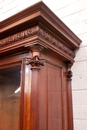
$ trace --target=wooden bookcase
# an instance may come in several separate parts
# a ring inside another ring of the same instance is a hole
[[[3,120],[0,115],[0,130],[10,130],[8,129],[15,130],[73,130],[73,119],[72,100],[71,79],[72,75],[71,66],[73,65],[74,61],[75,54],[75,50],[79,48],[81,41],[58,17],[42,2],[36,4],[9,18],[5,20],[0,23],[0,113],[3,113]]]

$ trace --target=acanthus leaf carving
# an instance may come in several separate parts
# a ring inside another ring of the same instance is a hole
[[[24,32],[20,32],[22,33],[18,33],[17,35],[14,35],[14,42],[18,41],[22,39],[24,39]]]
[[[34,26],[36,27],[33,27],[18,33],[8,37],[1,40],[0,41],[0,46],[3,46],[8,44],[11,43],[18,41],[19,41],[28,37],[37,33],[39,28],[37,27],[39,26]]]
[[[39,68],[40,66],[44,66],[45,62],[45,59],[38,58],[40,57],[36,55],[34,57],[30,58],[26,58],[25,64],[28,65],[30,64],[32,66],[31,70],[33,68]]]
[[[67,47],[61,43],[55,38],[42,29],[40,27],[39,31],[39,35],[43,38],[51,43],[51,44],[55,45],[55,46],[69,55],[74,58],[75,56],[74,52],[72,51]]]
[[[74,58],[75,57],[75,53],[69,48],[57,40],[58,39],[54,37],[49,33],[41,28],[37,26],[35,26],[33,27],[18,33],[14,35],[8,37],[1,40],[0,41],[0,47],[1,47],[8,44],[13,43],[17,41],[19,41],[26,38],[36,34],[43,38],[44,39],[49,42],[53,45],[55,46],[62,51]]]

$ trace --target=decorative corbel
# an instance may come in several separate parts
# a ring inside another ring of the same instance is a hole
[[[43,47],[40,45],[34,45],[30,47],[30,49],[32,53],[32,57],[30,58],[26,58],[26,65],[30,65],[29,64],[32,66],[31,69],[40,69],[40,66],[44,66],[45,60],[45,59],[40,58],[40,52],[42,51]]]
[[[67,102],[68,112],[68,128],[69,130],[73,130],[73,116],[72,112],[73,114],[72,101],[72,87],[71,80],[73,79],[71,79],[73,75],[71,70],[71,66],[74,65],[70,62],[68,63],[67,64],[67,73],[66,74],[68,82],[67,83],[67,98],[68,104]]]
[[[68,81],[69,81],[73,80],[71,79],[73,75],[71,70],[71,66],[74,64],[70,63],[67,63],[67,73],[66,74]]]

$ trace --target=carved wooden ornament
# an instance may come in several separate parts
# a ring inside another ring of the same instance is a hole
[[[33,67],[30,69],[36,68],[34,67],[39,68],[40,66],[44,66],[45,60],[44,59],[40,59],[38,55],[35,55],[35,56],[31,58],[27,58],[25,62],[27,66],[29,64]]]
[[[31,45],[36,44],[35,41],[38,40],[38,44],[42,44],[48,48],[48,51],[51,50],[55,51],[55,53],[60,55],[62,59],[64,59],[73,62],[74,60],[75,54],[74,50],[78,48],[81,41],[62,21],[57,17],[54,14],[43,2],[39,2],[39,3],[34,5],[29,8],[28,8],[14,16],[11,17],[6,20],[1,22],[0,31],[1,29],[0,38],[0,53],[4,53],[8,51],[12,52],[12,50],[17,48],[21,48],[20,51],[22,50],[23,52],[23,48],[25,50],[28,48],[25,48],[28,43],[33,44]]]
[[[21,70],[20,77],[20,104],[18,101],[20,108],[20,115],[18,112],[19,117],[17,117],[19,121],[19,130],[73,130],[73,121],[72,102],[72,98],[71,81],[72,75],[71,66],[74,62],[75,50],[79,48],[81,41],[59,18],[41,1],[34,5],[5,20],[0,23],[0,69],[9,67],[10,66],[15,66],[20,65]],[[9,80],[9,74],[7,77]],[[3,86],[0,84],[1,88]]]

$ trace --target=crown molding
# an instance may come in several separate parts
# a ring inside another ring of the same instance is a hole
[[[32,36],[36,35],[42,38],[47,41],[51,44],[55,46],[56,47],[69,55],[74,58],[75,57],[75,53],[68,47],[65,45],[62,44],[64,43],[59,42],[57,38],[54,37],[49,33],[38,26],[34,26],[34,27],[27,29],[23,31],[10,36],[5,38],[1,40],[0,41],[0,47],[7,46],[5,45],[9,45],[12,46],[10,45],[14,43],[15,45],[16,43],[16,42],[20,41],[24,39],[26,39]],[[23,45],[24,47],[24,44]]]
[[[57,48],[60,51],[56,53],[62,52],[73,59],[74,59],[75,55],[74,50],[79,48],[79,46],[81,42],[81,41],[67,26],[53,13],[42,1],[33,5],[17,14],[5,20],[0,23],[0,39],[1,37],[0,44],[0,53],[10,50],[13,47],[18,48],[16,47],[26,46],[27,43],[32,41],[29,39],[33,39],[33,41],[40,38],[43,39],[44,39],[44,44],[45,46],[46,44],[49,49],[49,47],[51,45],[56,48],[54,50]],[[49,44],[50,45],[47,45],[47,41]],[[64,55],[63,56],[64,58]]]

